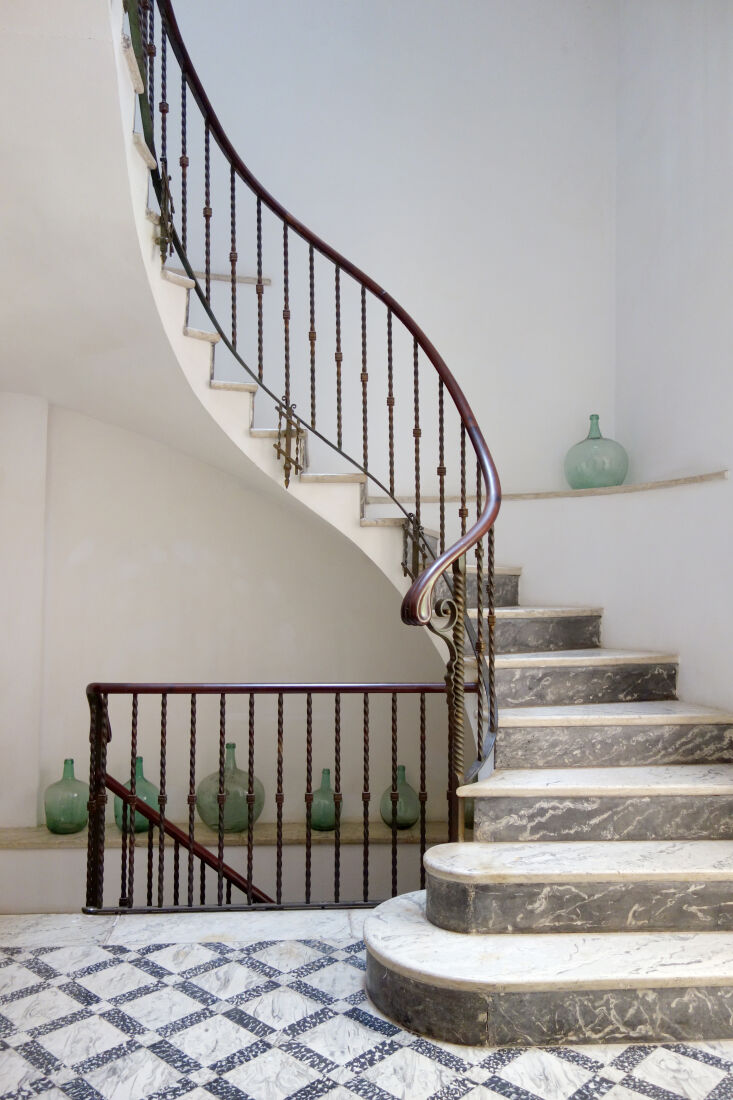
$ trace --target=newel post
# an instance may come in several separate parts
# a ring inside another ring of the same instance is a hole
[[[106,795],[106,768],[107,746],[110,734],[107,712],[107,697],[91,687],[87,692],[90,711],[90,759],[88,821],[86,908],[99,909],[103,907],[104,863]]]

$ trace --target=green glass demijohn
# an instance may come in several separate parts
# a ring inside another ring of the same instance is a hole
[[[62,778],[48,787],[44,794],[44,804],[46,825],[51,832],[61,834],[72,834],[82,830],[87,824],[89,792],[88,784],[75,778],[73,758],[64,759]]]
[[[564,464],[566,478],[571,488],[576,489],[598,488],[622,485],[628,471],[628,457],[624,448],[616,441],[604,438],[600,431],[598,414],[590,414],[589,436],[569,449]]]
[[[399,830],[409,828],[417,822],[420,812],[418,795],[406,780],[405,765],[397,765],[397,788],[398,798],[397,803],[396,826]],[[391,828],[393,822],[392,797],[391,799],[392,789],[391,784],[384,792],[380,801],[380,812],[382,819],[387,826]]]
[[[230,742],[225,745],[224,788],[226,798],[224,803],[223,832],[240,832],[248,828],[249,820],[249,808],[247,800],[249,785],[249,773],[237,768],[235,756],[236,743]],[[205,824],[214,830],[218,830],[219,814],[218,794],[219,790],[219,770],[204,778],[198,786],[196,803],[198,812]],[[253,823],[257,820],[263,809],[265,798],[264,786],[255,775],[253,781],[254,804],[253,809]]]
[[[330,781],[330,769],[324,767],[320,787],[313,792],[313,798],[311,806],[311,827],[320,831],[329,831],[335,829],[336,817],[336,809],[334,795]]]
[[[135,794],[142,802],[154,809],[158,810],[159,806],[158,800],[159,792],[158,788],[144,777],[143,768],[143,756],[137,756],[135,770]],[[147,832],[150,826],[149,820],[136,810],[134,821],[134,833]],[[117,826],[122,830],[123,824],[123,803],[121,797],[115,797],[114,804],[114,815]],[[129,779],[124,785],[130,791],[131,783]]]

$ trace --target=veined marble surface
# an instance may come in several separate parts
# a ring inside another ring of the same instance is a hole
[[[681,765],[633,767],[557,769],[515,769],[494,772],[490,778],[458,789],[458,796],[477,799],[509,796],[537,798],[544,795],[553,796],[582,797],[610,795],[617,796],[637,796],[688,795],[709,796],[720,795],[733,796],[733,765],[712,764],[708,765]]]
[[[599,667],[607,665],[655,665],[676,664],[679,659],[677,655],[642,651],[621,650],[601,648],[509,654],[497,654],[496,659],[496,669],[518,669],[538,667],[555,667],[588,666]]]
[[[490,993],[539,991],[653,989],[693,986],[733,986],[733,933],[611,933],[496,935],[465,936],[430,925],[425,914],[425,892],[419,891],[385,901],[366,918],[363,937],[369,954],[386,968],[419,982],[447,989]]]
[[[437,845],[426,852],[424,859],[425,870],[434,877],[469,884],[512,882],[543,883],[634,881],[733,881],[733,841],[722,840],[702,841],[644,841],[492,843],[471,842]]]
[[[511,607],[496,608],[496,619],[508,620],[538,618],[588,617],[602,615],[602,609],[596,607],[574,606],[536,606],[523,605]],[[474,609],[468,612],[471,617],[477,617],[478,611]]]
[[[499,711],[499,726],[512,727],[520,726],[615,725],[689,723],[720,723],[733,724],[733,714],[713,708],[673,699],[667,700],[544,706],[507,708]]]

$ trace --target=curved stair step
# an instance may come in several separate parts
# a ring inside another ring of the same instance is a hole
[[[425,895],[423,891],[393,898],[376,908],[365,920],[364,937],[367,953],[367,992],[380,1011],[405,1028],[449,1042],[492,1046],[600,1042],[673,1042],[712,1039],[730,1034],[733,1015],[733,934],[722,932],[595,933],[461,936],[431,925],[425,914]]]
[[[458,796],[474,798],[474,838],[486,841],[733,839],[733,764],[557,769],[519,769],[494,772],[489,779],[459,788]]]
[[[496,769],[579,767],[680,764],[733,762],[733,715],[724,711],[676,700],[660,700],[566,706],[518,707],[501,710],[495,752]]]
[[[733,841],[634,841],[514,843],[453,843],[434,846],[425,855],[428,920],[442,928],[461,933],[508,933],[606,931],[733,931]]]

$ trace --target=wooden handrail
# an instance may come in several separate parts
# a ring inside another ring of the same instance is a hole
[[[485,504],[477,521],[455,544],[444,551],[416,578],[403,599],[401,611],[402,620],[409,625],[425,625],[430,621],[432,610],[432,595],[438,581],[451,564],[482,539],[493,525],[499,510],[501,499],[500,481],[492,456],[465,395],[441,355],[407,311],[377,283],[297,219],[271,195],[244,163],[231,142],[217,116],[199,78],[182,38],[170,0],[157,0],[170,45],[180,65],[188,87],[202,114],[212,137],[237,175],[272,213],[323,256],[352,277],[379,300],[401,321],[433,366],[451,397],[476,455],[486,486]]]
[[[105,683],[97,682],[89,684],[86,689],[87,696],[123,694],[153,695],[170,694],[281,694],[285,695],[300,694],[372,694],[445,694],[447,690],[445,681],[437,682],[390,682],[306,683],[135,683],[117,682]],[[478,689],[477,683],[465,683],[464,688],[467,693],[475,693]]]

